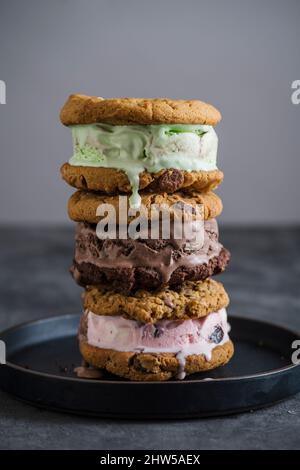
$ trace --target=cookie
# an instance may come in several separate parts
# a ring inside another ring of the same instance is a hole
[[[175,353],[147,353],[121,352],[110,349],[103,349],[89,345],[85,340],[80,340],[80,351],[84,359],[91,365],[98,368],[106,370],[114,374],[131,380],[142,381],[165,381],[177,375],[180,365]],[[217,346],[213,349],[211,359],[207,360],[204,355],[193,355],[187,356],[184,370],[187,375],[203,371],[211,370],[226,364],[230,360],[234,352],[233,344],[230,340],[222,345]]]
[[[139,321],[143,323],[154,323],[162,319],[178,319],[182,320],[200,318],[219,310],[229,304],[229,298],[222,284],[212,279],[194,282],[188,281],[182,286],[176,290],[169,288],[163,289],[154,294],[145,290],[141,290],[132,295],[125,295],[114,291],[104,286],[92,286],[88,287],[84,294],[83,301],[85,309],[89,310],[98,315],[122,316],[131,319]]]
[[[95,285],[99,284],[108,285],[120,292],[129,293],[141,289],[152,291],[168,286],[175,288],[181,285],[188,280],[203,280],[225,270],[230,258],[230,253],[218,242],[218,226],[214,218],[199,224],[198,233],[193,226],[192,240],[181,235],[181,239],[174,239],[174,230],[168,238],[129,238],[125,239],[117,238],[113,239],[109,238],[103,239],[97,237],[96,226],[88,223],[78,223],[76,228],[74,262],[71,271],[76,281],[81,285]],[[151,235],[147,229],[145,235]],[[198,242],[194,236],[199,235]]]
[[[163,124],[191,124],[216,125],[221,119],[221,114],[216,108],[209,104],[198,100],[174,100],[166,98],[146,99],[148,98],[122,98],[104,99],[99,97],[74,94],[68,98],[61,111],[60,118],[62,123],[67,126],[71,125],[101,123],[105,123],[115,125],[131,125],[138,124],[142,125]]]
[[[153,174],[146,171],[139,174],[139,189],[142,190],[146,188],[152,191],[156,191],[170,193],[181,190],[209,192],[219,186],[223,179],[223,174],[221,170],[203,171],[194,171],[190,172],[176,169],[172,170],[164,170]],[[61,168],[61,174],[63,179],[70,185],[78,189],[104,192],[109,194],[124,193],[131,193],[132,189],[126,173],[121,170],[110,168],[82,166],[76,166],[65,163]]]
[[[191,218],[195,218],[196,213],[195,208],[196,205],[202,205],[204,213],[205,220],[219,216],[223,208],[221,199],[213,192],[203,193],[204,194],[192,192],[188,194],[178,192],[173,194],[161,193],[154,193],[143,191],[141,195],[142,204],[149,213],[154,204],[159,206],[164,204],[170,207],[174,206],[175,210],[181,209],[184,210],[185,214]],[[78,190],[70,197],[68,204],[68,212],[70,219],[77,222],[84,221],[94,224],[98,223],[103,218],[107,216],[96,216],[97,207],[101,204],[109,204],[114,208],[117,222],[120,216],[119,211],[119,196],[110,196],[88,191]],[[138,212],[137,215],[127,216],[130,222],[139,216]],[[154,210],[153,217],[156,217],[160,214]],[[127,201],[127,207],[129,197],[123,196]],[[175,212],[171,209],[171,213]]]

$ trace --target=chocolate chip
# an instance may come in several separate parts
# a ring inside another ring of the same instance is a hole
[[[184,176],[182,171],[174,169],[174,170],[165,171],[160,177],[158,180],[158,186],[161,191],[165,192],[172,193],[179,189],[182,185],[184,181]]]
[[[87,182],[84,176],[82,175],[80,175],[79,178],[79,180],[81,188],[86,189],[88,188]]]
[[[212,334],[210,335],[209,340],[211,342],[216,343],[214,344],[219,344],[222,340],[224,336],[224,332],[221,326],[219,325],[217,325],[214,330]]]
[[[136,370],[142,372],[148,372],[147,368],[145,367],[144,366],[141,361],[144,360],[140,357],[136,356],[134,356],[134,361],[133,365],[135,369]]]
[[[155,327],[153,334],[154,337],[157,338],[161,336],[163,332],[161,328],[157,327]]]

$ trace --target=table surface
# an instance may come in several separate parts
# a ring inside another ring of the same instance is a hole
[[[21,403],[0,391],[0,449],[7,449],[159,449],[300,449],[300,394],[277,405],[266,409],[227,417],[178,421],[161,421],[149,422],[112,420],[80,417],[43,410]],[[0,227],[0,295],[1,301],[0,330],[28,320],[66,313],[79,313],[81,306],[80,298],[81,290],[72,280],[68,272],[73,250],[73,229],[69,227]],[[255,228],[223,227],[221,231],[221,241],[232,251],[232,260],[226,273],[219,277],[225,285],[231,299],[229,314],[268,320],[300,330],[300,228]]]

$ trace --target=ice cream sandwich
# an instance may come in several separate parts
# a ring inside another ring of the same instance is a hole
[[[140,202],[139,190],[145,188],[170,193],[183,189],[202,191],[212,190],[219,185],[223,178],[223,173],[217,169],[217,156],[218,138],[213,126],[220,121],[221,115],[214,107],[198,100],[140,99],[133,98],[109,99],[79,95],[71,95],[61,111],[61,122],[72,130],[73,142],[73,153],[68,163],[64,164],[61,169],[62,177],[70,184],[78,188],[113,193],[120,192],[131,193],[130,201],[131,207],[138,207]]]
[[[73,151],[68,161],[61,166],[63,180],[76,189],[68,201],[68,215],[76,224],[74,257],[71,272],[76,282],[84,287],[84,309],[79,328],[79,346],[83,359],[88,365],[114,374],[126,379],[142,381],[158,381],[173,378],[183,379],[187,375],[216,368],[227,363],[233,355],[233,345],[230,339],[226,309],[230,300],[221,284],[210,278],[226,269],[231,253],[221,244],[216,218],[222,213],[222,200],[213,192],[223,180],[223,173],[217,166],[218,137],[214,128],[221,119],[221,115],[215,107],[199,100],[188,100],[125,98],[104,99],[100,97],[71,95],[61,110],[60,121],[72,131]],[[169,214],[169,232],[164,231],[160,223],[165,222],[164,210]],[[184,229],[178,237],[177,225],[184,218]],[[159,228],[153,237],[153,221]]]
[[[222,284],[208,280],[204,282],[189,282],[176,292],[170,289],[151,294],[144,290],[128,297],[104,289],[94,287],[88,290],[84,297],[85,312],[82,317],[79,332],[80,350],[85,360],[89,365],[106,370],[122,377],[134,380],[166,380],[172,377],[181,379],[190,374],[213,369],[228,362],[233,354],[233,345],[228,335],[229,329],[226,310],[229,300]]]

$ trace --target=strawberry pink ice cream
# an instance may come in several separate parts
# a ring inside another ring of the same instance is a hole
[[[210,360],[212,351],[217,345],[221,345],[228,341],[228,327],[226,310],[223,308],[217,312],[209,314],[208,316],[199,319],[187,320],[164,320],[160,321],[155,324],[143,324],[139,322],[126,319],[120,316],[103,316],[94,314],[90,311],[86,311],[87,321],[87,342],[93,346],[106,349],[113,349],[119,351],[130,351],[158,353],[167,352],[179,354],[181,359],[193,354],[204,354],[207,360]]]

